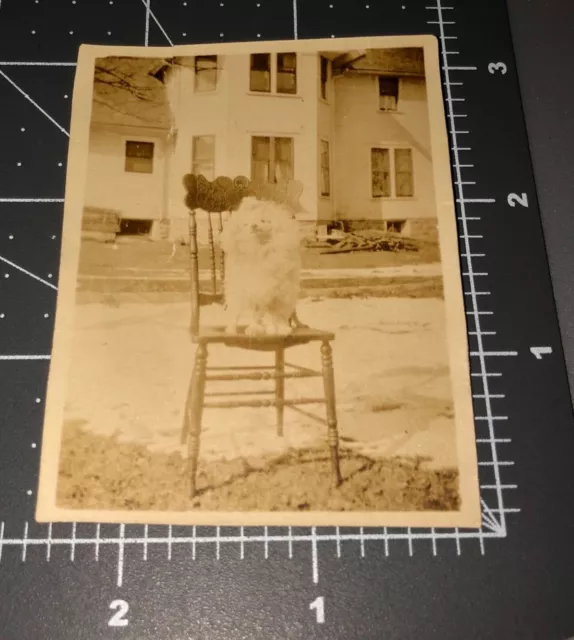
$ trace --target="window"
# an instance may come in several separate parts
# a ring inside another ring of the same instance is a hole
[[[296,53],[276,53],[272,59],[271,54],[265,53],[259,53],[250,55],[250,70],[249,91],[256,92],[286,94],[293,95],[297,93],[297,57]]]
[[[371,152],[372,197],[412,197],[414,193],[414,178],[412,154],[412,149],[399,148],[395,149],[373,148]]]
[[[195,91],[200,92],[206,92],[215,90],[217,86],[217,75],[218,77],[217,62],[218,59],[216,55],[207,55],[203,56],[196,56],[194,61],[195,67]]]
[[[412,155],[411,149],[395,149],[395,193],[397,197],[412,197],[414,194]]]
[[[271,91],[271,55],[263,53],[264,54],[251,54],[250,71],[250,91],[269,92]]]
[[[321,182],[320,187],[322,196],[330,196],[330,165],[329,146],[329,142],[321,140],[321,169],[320,178]]]
[[[297,60],[296,53],[277,53],[277,92],[287,94],[296,94],[297,90],[297,78],[296,67]]]
[[[406,220],[395,220],[391,221],[386,221],[386,232],[391,233],[402,234],[405,228],[406,224]]]
[[[126,141],[125,152],[125,172],[148,173],[153,173],[154,143],[148,142],[130,141]]]
[[[294,173],[294,163],[293,142],[293,138],[276,137],[252,137],[252,159],[251,178],[254,182],[265,183],[275,183],[293,179]]]
[[[397,109],[399,88],[399,79],[395,77],[378,76],[379,103],[379,110],[384,111],[396,111]]]
[[[321,56],[320,59],[320,70],[321,92],[321,98],[325,100],[327,99],[327,93],[328,71],[328,60]]]
[[[372,197],[391,197],[390,174],[390,154],[388,149],[373,148],[371,151],[372,190]]]
[[[215,171],[215,136],[211,135],[194,136],[192,140],[192,173],[198,175],[202,175],[209,180],[213,180]]]

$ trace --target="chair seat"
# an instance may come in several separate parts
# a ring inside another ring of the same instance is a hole
[[[192,337],[194,343],[209,344],[219,343],[232,347],[264,351],[273,351],[279,348],[287,348],[304,344],[314,341],[332,341],[335,337],[334,333],[321,330],[310,327],[296,327],[290,335],[282,336],[270,335],[256,336],[245,335],[245,327],[239,327],[238,333],[228,333],[225,326],[205,326],[200,328],[197,334]]]

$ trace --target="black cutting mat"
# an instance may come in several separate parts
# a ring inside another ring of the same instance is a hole
[[[0,349],[0,383],[3,410],[0,419],[0,638],[272,638],[566,638],[574,634],[572,531],[573,525],[572,411],[537,204],[505,3],[500,0],[344,1],[209,1],[85,0],[2,0],[0,7]],[[489,274],[465,280],[468,296],[475,393],[485,395],[484,378],[488,380],[489,409],[481,398],[475,404],[481,461],[489,464],[493,434],[497,442],[498,478],[490,464],[480,470],[486,513],[482,532],[447,532],[443,538],[428,531],[385,529],[372,538],[358,530],[255,530],[77,525],[38,526],[33,519],[42,412],[56,292],[73,66],[20,63],[74,63],[80,42],[158,45],[201,42],[397,34],[431,32],[441,38],[455,172],[463,270]],[[128,625],[109,627],[115,600],[126,601]],[[526,194],[528,207],[508,205],[510,193]],[[536,357],[531,347],[551,347],[552,353]]]

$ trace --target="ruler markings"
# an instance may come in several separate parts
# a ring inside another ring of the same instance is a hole
[[[494,438],[492,409],[491,408],[488,378],[486,367],[485,352],[483,347],[480,322],[480,316],[493,313],[480,311],[478,307],[478,299],[473,272],[473,258],[484,257],[484,254],[476,254],[472,252],[466,218],[466,205],[471,203],[465,201],[458,151],[457,139],[462,132],[456,130],[452,102],[447,102],[447,107],[453,144],[453,150],[455,161],[455,172],[458,183],[456,187],[458,191],[458,201],[461,212],[461,222],[463,230],[465,250],[461,257],[466,258],[473,312],[465,312],[474,317],[478,350],[474,353],[478,354],[480,365],[480,376],[483,388],[486,413],[490,437]],[[445,75],[447,97],[451,97],[450,75],[451,71],[475,71],[478,67],[457,67],[449,66],[445,51],[445,26],[454,22],[444,20],[441,1],[437,0],[437,15],[442,45],[442,53],[443,71]],[[500,529],[506,534],[506,525],[503,501],[503,492],[498,465],[494,463],[495,486],[497,486],[497,501],[500,508]],[[498,462],[496,443],[491,442],[491,457],[493,462]],[[480,536],[481,552],[484,548],[483,537]]]
[[[118,551],[117,574],[117,587],[123,587],[124,563],[125,535],[125,524],[120,524],[120,533],[118,541]]]
[[[26,561],[28,542],[28,534],[29,526],[28,521],[26,521],[24,527],[24,532],[22,542],[22,562]]]
[[[313,583],[317,584],[319,580],[318,557],[316,527],[312,527],[311,541],[312,561],[312,573]]]
[[[437,531],[433,534],[430,530],[417,532],[405,532],[388,530],[384,533],[331,533],[317,533],[314,526],[314,533],[308,534],[294,534],[291,538],[293,542],[308,542],[315,543],[324,542],[349,541],[360,542],[362,538],[366,541],[384,540],[386,536],[390,540],[430,540],[433,535],[439,539],[451,539],[456,535],[449,531]],[[117,547],[122,549],[122,554],[126,546],[141,545],[147,542],[143,537],[128,537],[120,535],[111,537],[101,537],[98,542],[95,537],[77,537],[73,542],[76,546],[95,545],[99,543],[100,547]],[[4,537],[2,542],[3,546],[43,546],[48,544],[48,538],[33,538],[29,537],[15,538]],[[172,545],[188,545],[195,540],[195,544],[213,544],[216,540],[216,536],[173,536]],[[71,537],[58,538],[52,537],[50,541],[51,546],[68,546],[73,545]],[[219,538],[220,544],[236,544],[242,540],[241,535],[226,535]],[[167,537],[148,537],[147,544],[159,546],[168,544]],[[272,534],[267,537],[268,542],[284,542],[290,538],[286,535]],[[251,535],[242,539],[249,542],[262,543],[266,540],[264,535]],[[462,538],[474,538],[477,534],[471,531],[459,533]],[[485,488],[496,488],[496,485],[481,485]],[[517,488],[517,485],[502,485],[511,488]],[[500,535],[492,534],[488,537],[496,538]],[[498,506],[497,510],[507,510]],[[27,535],[27,522],[25,536]]]

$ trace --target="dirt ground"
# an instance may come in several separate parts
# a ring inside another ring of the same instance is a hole
[[[65,424],[57,501],[62,507],[116,510],[167,510],[172,511],[195,510],[222,511],[348,511],[352,510],[381,511],[455,510],[459,507],[458,490],[458,473],[454,470],[428,470],[421,467],[420,460],[395,458],[377,460],[345,450],[341,451],[341,471],[345,482],[337,489],[333,488],[329,455],[326,448],[291,450],[282,455],[210,463],[200,462],[197,479],[199,493],[193,500],[189,498],[189,485],[185,458],[178,454],[151,453],[143,446],[119,443],[116,438],[96,436],[85,431],[79,422],[69,422]]]
[[[162,241],[152,242],[140,239],[120,238],[116,245],[87,240],[82,243],[79,268],[80,274],[100,275],[117,274],[123,270],[136,269],[140,271],[164,269],[189,271],[189,248],[178,244],[173,254],[173,243]],[[323,253],[324,249],[312,248],[302,248],[303,269],[326,269],[390,267],[394,266],[427,264],[440,262],[440,258],[438,245],[424,245],[419,252],[361,252],[327,255]],[[209,248],[201,247],[199,251],[199,267],[208,269],[211,263]]]
[[[87,303],[76,306],[76,329],[65,415],[65,425],[58,502],[71,508],[248,510],[307,509],[403,510],[452,509],[458,505],[458,467],[444,319],[444,301],[439,298],[323,298],[319,296],[300,300],[300,317],[310,325],[335,332],[334,351],[338,423],[342,449],[342,472],[347,481],[336,493],[331,489],[324,408],[303,413],[285,410],[285,435],[279,438],[274,428],[274,409],[206,410],[203,421],[198,487],[206,489],[193,504],[188,498],[186,451],[178,442],[194,350],[188,335],[189,309],[187,303]],[[268,358],[220,346],[210,348],[210,365],[269,366]],[[287,362],[320,370],[320,356],[317,344],[291,348]],[[286,398],[323,395],[321,379],[294,379],[286,385]],[[219,325],[221,310],[215,306],[202,309],[202,323]],[[235,394],[242,383],[233,382],[226,390]],[[247,384],[261,390],[263,383]]]

